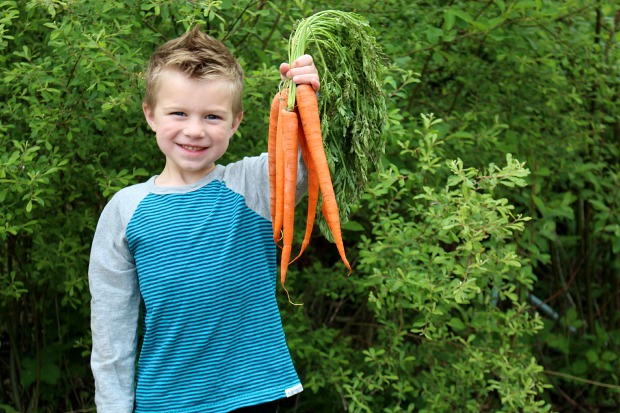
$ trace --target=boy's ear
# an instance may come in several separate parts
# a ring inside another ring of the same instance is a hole
[[[244,113],[242,112],[240,113],[239,113],[233,122],[232,127],[232,133],[234,134],[237,130],[243,118]]]
[[[145,102],[144,104],[143,102],[142,107],[145,118],[151,129],[155,132],[156,132],[156,125],[153,112],[148,106]]]

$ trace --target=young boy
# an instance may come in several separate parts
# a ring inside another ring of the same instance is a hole
[[[276,300],[276,252],[270,219],[268,166],[267,155],[247,158],[227,166],[214,164],[225,152],[243,117],[242,98],[243,72],[238,62],[221,42],[207,36],[196,28],[179,38],[168,42],[155,51],[149,62],[143,112],[167,161],[162,172],[143,183],[123,189],[114,196],[102,212],[93,241],[89,270],[93,346],[91,363],[96,385],[95,399],[98,413],[275,412],[277,400],[297,394],[302,388],[287,348]],[[290,65],[283,63],[280,67],[281,76],[319,88],[319,78],[311,57],[306,54]],[[300,161],[299,194],[305,191],[305,169]],[[136,366],[139,317],[141,321],[143,339]]]

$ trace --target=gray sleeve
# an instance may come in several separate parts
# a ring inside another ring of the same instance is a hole
[[[267,152],[255,157],[245,157],[240,161],[227,165],[222,179],[229,188],[243,196],[248,207],[253,210],[261,216],[271,221],[270,205],[269,171],[268,156]],[[307,191],[307,171],[301,155],[301,151],[299,151],[297,180],[296,199],[298,203]]]
[[[89,267],[89,286],[91,294],[91,319],[92,343],[91,366],[95,381],[95,400],[98,413],[129,413],[133,411],[135,394],[134,381],[139,309],[141,298],[139,292],[135,263],[128,247],[125,231],[129,220],[138,202],[134,197],[125,196],[132,191],[123,190],[113,197],[102,213],[98,223],[92,245]]]

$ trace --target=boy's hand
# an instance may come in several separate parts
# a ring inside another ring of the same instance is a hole
[[[287,78],[292,79],[295,84],[310,84],[317,93],[320,87],[320,83],[317,69],[311,56],[306,54],[299,57],[290,66],[287,62],[280,65],[280,73],[283,81]]]

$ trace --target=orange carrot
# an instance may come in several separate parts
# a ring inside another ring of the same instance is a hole
[[[283,224],[284,192],[284,183],[285,157],[282,129],[282,114],[286,104],[287,92],[285,88],[281,93],[278,110],[278,116],[275,151],[275,168],[276,172],[275,177],[275,206],[273,228],[273,234],[274,240],[277,244],[281,237],[281,232]]]
[[[270,211],[273,229],[275,234],[275,220],[276,178],[276,138],[279,113],[280,98],[281,100],[280,92],[275,94],[271,104],[269,121],[268,142],[268,156],[269,174],[270,196]]]
[[[308,147],[308,150],[316,168],[318,180],[323,202],[322,209],[326,222],[332,234],[339,253],[343,262],[351,274],[352,270],[345,253],[341,230],[339,213],[326,156],[324,152],[317,98],[315,92],[311,86],[306,84],[301,84],[296,86],[296,100],[299,113],[302,123]]]
[[[301,149],[303,159],[306,166],[308,178],[308,201],[306,226],[305,233],[299,253],[291,262],[291,263],[297,260],[302,255],[309,243],[315,221],[316,213],[316,208],[318,203],[319,193],[319,185],[315,165],[309,154],[306,140],[302,125],[301,124],[301,119],[299,119],[298,132],[298,138]]]
[[[298,117],[297,112],[284,109],[281,112],[281,122],[284,147],[284,155],[285,161],[284,174],[283,237],[283,241],[280,266],[281,272],[281,285],[284,287],[286,276],[292,249],[294,226],[294,212],[296,201],[297,171],[298,161]]]

